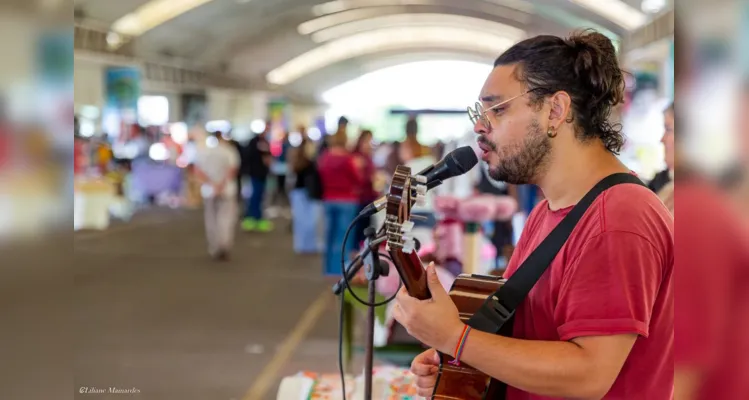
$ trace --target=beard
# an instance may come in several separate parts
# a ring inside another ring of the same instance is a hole
[[[502,147],[484,140],[484,143],[488,143],[499,158],[499,164],[495,166],[489,165],[489,176],[493,179],[511,184],[531,184],[543,173],[548,163],[551,152],[551,139],[544,132],[535,118],[528,127],[527,132],[521,143]]]

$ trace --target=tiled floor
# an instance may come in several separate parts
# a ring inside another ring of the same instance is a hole
[[[75,274],[73,288],[72,320],[75,399],[224,400],[245,400],[262,373],[264,385],[255,388],[256,399],[274,399],[280,377],[303,369],[337,372],[338,301],[330,292],[330,284],[321,278],[321,263],[318,256],[296,256],[291,249],[291,238],[285,222],[280,222],[274,234],[238,233],[235,248],[229,263],[214,262],[206,254],[200,211],[176,211],[162,210],[102,233],[83,232],[75,234]],[[322,297],[322,309],[303,335],[294,334],[295,327],[308,308]],[[110,388],[138,388],[139,394],[79,394],[78,387]],[[286,360],[271,362],[277,352],[289,354]],[[70,397],[61,395],[46,399]]]

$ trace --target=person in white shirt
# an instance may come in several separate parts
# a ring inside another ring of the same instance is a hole
[[[236,176],[240,165],[239,154],[235,147],[221,138],[220,133],[216,135],[208,135],[205,140],[195,140],[198,144],[194,164],[196,175],[201,183],[201,193],[204,203],[205,226],[209,253],[218,260],[227,260],[234,240],[235,226],[238,220]]]

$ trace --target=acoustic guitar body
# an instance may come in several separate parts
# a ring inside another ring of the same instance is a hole
[[[433,399],[474,400],[504,400],[506,396],[506,385],[473,368],[462,361],[458,367],[449,363],[454,360],[451,356],[440,353],[441,360],[440,371],[433,395]],[[449,294],[456,305],[463,322],[467,322],[476,310],[480,308],[486,298],[498,290],[507,281],[499,277],[471,274],[461,274],[455,280],[450,290]],[[513,317],[504,324],[500,334],[504,336],[512,336]]]

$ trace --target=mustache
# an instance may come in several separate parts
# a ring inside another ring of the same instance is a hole
[[[490,148],[491,150],[496,152],[498,146],[494,143],[490,141],[483,136],[479,136],[477,140],[479,144],[482,144]]]

